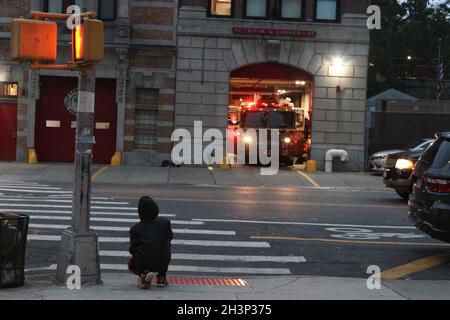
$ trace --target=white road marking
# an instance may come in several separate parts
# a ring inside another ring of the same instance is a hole
[[[214,235],[218,235],[235,236],[237,232],[233,231],[211,230],[184,229],[172,229],[174,233],[181,234],[195,234]],[[91,226],[90,229],[97,231],[106,231],[127,232],[130,230],[130,227],[102,226]],[[63,230],[67,229],[70,225],[50,224],[30,224],[29,226],[30,228],[45,229],[54,229]]]
[[[270,244],[267,242],[263,242],[241,241],[227,241],[205,240],[180,240],[176,239],[172,240],[172,244],[177,245],[195,246],[228,247],[236,247],[257,248],[270,248]]]
[[[1,203],[0,205],[4,207],[18,207],[39,208],[72,208],[72,206],[70,205],[54,205],[34,204],[17,204]],[[125,211],[129,210],[136,211],[136,208],[132,207],[111,207],[95,206],[91,206],[91,209],[95,209],[114,210],[125,210]]]
[[[65,194],[72,193],[72,191],[60,191],[54,190],[56,191],[38,190],[34,189],[32,190],[18,189],[4,188],[0,188],[0,191],[11,192],[31,193],[44,193],[61,194]]]
[[[172,260],[186,260],[209,261],[222,261],[245,262],[267,262],[290,263],[302,263],[307,262],[304,256],[252,256],[230,255],[219,255],[197,254],[182,254],[172,253]],[[100,251],[100,256],[109,257],[118,257],[129,258],[132,256],[126,251]]]
[[[17,181],[12,181],[0,180],[0,184],[6,184],[23,185],[39,185],[41,184],[37,182],[33,182]],[[45,184],[44,186],[46,186]]]
[[[62,190],[62,188],[46,186],[47,185],[38,185],[28,186],[10,185],[0,185],[0,188],[18,188],[18,187],[22,189],[34,189],[51,190]]]
[[[132,219],[110,218],[103,218],[91,217],[90,221],[107,222],[132,223],[136,223],[140,221],[139,219]],[[69,216],[30,216],[30,219],[39,220],[69,220],[72,218]],[[172,225],[173,224],[188,225],[204,225],[204,222],[197,221],[177,220],[171,220]]]
[[[3,202],[36,202],[55,203],[72,203],[72,200],[57,199],[37,198],[4,198],[0,197],[0,206],[2,201]],[[123,202],[103,201],[91,201],[91,204],[97,204],[118,205],[130,205],[130,203],[128,202]]]
[[[333,227],[352,227],[369,228],[392,229],[407,229],[416,230],[416,228],[412,226],[402,226],[370,225],[363,225],[341,224],[315,223],[291,222],[269,221],[244,220],[239,220],[217,219],[193,219],[194,221],[213,222],[239,223],[262,224],[292,225],[314,226]]]
[[[47,235],[40,235],[34,234],[30,234],[27,236],[27,240],[30,241],[59,241],[61,240],[61,236]]]
[[[327,228],[324,230],[331,232],[338,232],[341,234],[331,234],[330,237],[338,238],[342,239],[359,240],[375,240],[383,238],[411,239],[422,238],[427,237],[423,234],[409,233],[376,233],[369,229],[355,228]]]
[[[174,245],[197,246],[203,246],[226,247],[236,247],[259,248],[270,248],[270,244],[268,242],[246,241],[224,241],[202,240],[183,240],[175,239],[170,242]],[[52,235],[29,235],[27,239],[30,241],[60,241],[61,237]],[[129,237],[99,237],[99,242],[110,243],[129,243]]]
[[[15,210],[21,213],[36,213],[57,214],[64,214],[71,215],[71,211],[49,210],[38,210],[22,209],[20,208]],[[125,213],[115,212],[109,212],[93,211],[92,210],[91,215],[96,215],[117,216],[129,216],[136,217],[138,213],[129,213],[123,212]],[[176,217],[176,215],[174,214],[159,214],[159,216],[164,217]],[[8,209],[4,208],[0,208],[0,211],[6,211],[10,210],[10,208]],[[37,219],[39,218],[44,219],[46,219],[40,216],[33,216]],[[65,219],[68,217],[61,217],[61,219]]]
[[[186,272],[209,273],[219,273],[242,274],[253,274],[276,275],[290,275],[291,273],[289,269],[283,268],[234,268],[212,267],[185,266],[181,265],[169,265],[169,272]],[[100,266],[102,270],[128,271],[128,266],[124,264],[101,264]],[[54,264],[47,267],[40,268],[30,269],[25,270],[26,272],[38,270],[56,270],[58,265]]]
[[[55,264],[53,264],[47,267],[30,268],[24,270],[25,272],[38,271],[51,270],[55,270],[57,269],[57,265]]]
[[[48,195],[47,198],[52,199],[67,199],[72,198],[72,195]],[[112,200],[115,198],[109,197],[91,197],[91,199],[96,200]]]

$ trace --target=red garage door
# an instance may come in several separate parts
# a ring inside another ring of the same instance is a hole
[[[4,104],[0,103],[0,161],[16,161],[16,147],[17,125],[17,105],[13,104]]]
[[[35,143],[39,162],[73,162],[74,157],[75,129],[76,116],[70,110],[70,97],[75,93],[78,86],[78,79],[65,77],[41,77],[40,98],[37,104],[36,111],[36,138]],[[116,83],[114,79],[97,79],[96,84],[95,117],[95,127],[94,134],[96,139],[96,143],[94,147],[94,163],[103,164],[110,163],[111,159],[115,152],[116,146],[116,140],[117,108],[115,100],[115,93]]]

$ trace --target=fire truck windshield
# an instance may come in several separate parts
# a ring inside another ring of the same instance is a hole
[[[245,128],[262,128],[285,129],[291,129],[295,128],[296,113],[288,111],[259,111],[255,112],[249,111],[251,112],[245,112],[242,120],[242,126]]]
[[[291,129],[295,128],[295,122],[296,116],[295,112],[269,112],[268,123],[268,127],[270,128],[281,129],[285,128],[287,129]]]

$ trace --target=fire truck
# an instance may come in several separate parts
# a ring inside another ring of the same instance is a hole
[[[296,108],[289,98],[279,100],[266,98],[258,100],[254,102],[247,102],[241,101],[240,105],[235,110],[230,112],[233,116],[229,119],[231,124],[237,133],[235,136],[235,152],[237,155],[237,144],[241,138],[245,144],[246,156],[246,163],[248,160],[248,151],[252,145],[256,146],[259,151],[259,130],[264,129],[268,129],[268,154],[271,155],[270,145],[271,145],[270,129],[275,129],[279,130],[279,154],[280,164],[289,165],[307,160],[309,151],[308,136],[308,130],[305,119],[304,111],[300,108]],[[256,132],[256,138],[247,134],[238,134],[249,129],[254,129]]]

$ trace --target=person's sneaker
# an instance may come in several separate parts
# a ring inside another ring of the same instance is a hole
[[[167,287],[169,283],[168,282],[166,277],[160,276],[158,274],[157,279],[157,287]]]
[[[141,274],[138,278],[138,287],[141,289],[150,289],[154,274],[150,272],[151,273],[145,273]]]

